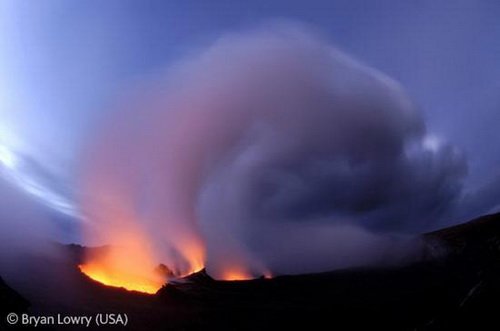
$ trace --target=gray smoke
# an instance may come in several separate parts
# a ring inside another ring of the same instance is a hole
[[[300,26],[286,24],[269,26],[249,32],[226,35],[200,54],[184,61],[167,72],[169,78],[152,83],[147,92],[142,91],[112,118],[91,149],[89,166],[84,177],[85,193],[83,207],[93,221],[89,239],[97,238],[108,243],[119,242],[119,228],[140,228],[142,235],[147,236],[158,261],[178,266],[190,258],[185,251],[189,241],[204,246],[206,270],[215,278],[224,278],[230,271],[241,270],[252,275],[313,272],[398,260],[412,255],[417,248],[409,235],[433,228],[449,210],[460,195],[466,163],[459,152],[429,134],[416,108],[398,84],[383,74],[359,63]]]

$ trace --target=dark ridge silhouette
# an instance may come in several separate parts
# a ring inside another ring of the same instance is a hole
[[[258,279],[247,281],[215,281],[203,271],[172,282],[160,289],[156,295],[149,295],[106,286],[92,280],[78,271],[77,265],[81,260],[84,248],[76,245],[62,246],[65,252],[61,258],[53,260],[27,256],[29,267],[24,271],[36,276],[29,290],[23,289],[32,305],[29,311],[35,313],[95,314],[102,312],[127,313],[130,319],[129,330],[245,330],[317,329],[329,326],[333,329],[348,330],[371,329],[396,330],[497,330],[500,326],[496,311],[500,296],[500,214],[481,217],[470,222],[423,235],[426,247],[419,262],[399,267],[361,268],[296,276],[281,276],[270,279]],[[2,313],[15,309],[28,310],[27,302],[1,282],[0,287]],[[60,330],[79,329],[65,326]]]
[[[1,318],[0,323],[0,330],[12,330],[17,329],[10,326],[6,321],[6,317],[9,313],[13,313],[20,314],[28,311],[30,304],[27,300],[7,285],[0,276],[0,314]]]

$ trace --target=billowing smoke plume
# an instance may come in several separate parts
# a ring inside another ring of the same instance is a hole
[[[271,274],[313,272],[373,263],[389,257],[400,257],[411,250],[400,234],[415,233],[430,228],[448,208],[460,192],[465,166],[459,153],[450,147],[439,143],[427,133],[423,121],[412,103],[396,83],[384,75],[353,60],[324,41],[299,27],[289,25],[268,27],[247,33],[227,35],[199,55],[185,61],[168,72],[168,78],[152,85],[148,91],[139,93],[110,120],[90,151],[90,159],[85,178],[84,208],[89,216],[88,239],[121,247],[123,253],[122,262],[108,262],[139,270],[148,270],[161,261],[180,275],[204,266],[215,278],[233,278]]]

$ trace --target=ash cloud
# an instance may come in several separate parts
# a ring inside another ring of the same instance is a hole
[[[169,71],[167,79],[157,81],[113,116],[90,150],[90,157],[84,178],[84,209],[93,222],[87,238],[99,238],[107,243],[126,242],[127,235],[119,236],[123,229],[137,231],[147,237],[156,260],[183,268],[192,260],[192,247],[203,247],[203,259],[208,272],[216,278],[224,278],[229,271],[242,270],[252,275],[315,272],[405,259],[415,253],[418,245],[408,236],[433,228],[450,210],[461,193],[462,179],[466,171],[465,160],[454,147],[444,144],[429,144],[425,124],[416,107],[398,84],[383,74],[359,63],[303,27],[293,24],[276,24],[248,32],[230,34],[221,38],[205,51],[180,63]]]

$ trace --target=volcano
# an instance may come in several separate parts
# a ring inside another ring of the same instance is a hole
[[[92,315],[103,312],[126,313],[130,321],[127,327],[132,330],[263,330],[304,327],[308,329],[330,325],[344,329],[424,330],[483,329],[499,328],[495,308],[500,296],[500,214],[481,217],[464,224],[421,235],[426,246],[419,261],[409,265],[397,267],[360,268],[322,273],[238,281],[215,281],[204,270],[170,282],[153,295],[103,285],[81,273],[77,266],[82,262],[84,248],[77,245],[59,246],[61,253],[50,258],[35,255],[25,256],[20,272],[26,276],[12,281],[0,281],[0,311],[4,314],[11,312],[27,312],[32,315],[54,314],[59,313]],[[60,330],[79,329],[76,327],[61,326]],[[2,320],[2,330],[11,328]]]

